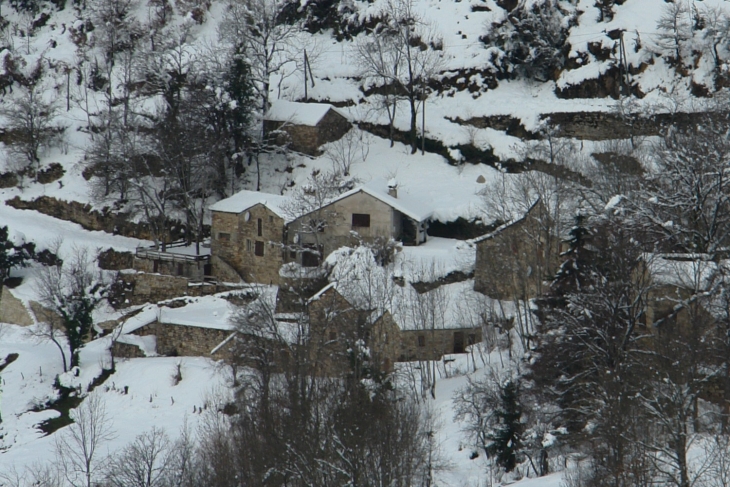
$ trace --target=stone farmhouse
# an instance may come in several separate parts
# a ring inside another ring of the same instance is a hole
[[[344,114],[331,105],[319,103],[300,103],[281,100],[276,100],[264,117],[264,135],[278,145],[285,146],[292,150],[313,156],[319,155],[321,145],[338,140],[352,127]]]
[[[288,197],[249,191],[242,191],[211,206],[212,219],[211,232],[211,260],[213,276],[227,282],[255,282],[267,284],[280,284],[280,270],[285,263],[300,269],[317,268],[324,257],[342,246],[356,246],[361,241],[374,242],[379,239],[396,239],[407,245],[419,245],[427,240],[426,232],[432,212],[415,197],[398,198],[397,183],[377,181],[350,190],[314,209],[299,211],[297,202]]]

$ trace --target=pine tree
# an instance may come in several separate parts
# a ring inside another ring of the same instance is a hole
[[[9,275],[10,271],[13,267],[22,267],[34,256],[34,244],[28,243],[16,246],[9,238],[9,230],[7,226],[0,227],[0,286]]]
[[[517,454],[522,446],[521,436],[524,430],[524,426],[521,421],[522,411],[519,396],[519,383],[508,379],[501,388],[500,395],[500,406],[495,415],[499,422],[492,432],[488,436],[492,443],[488,450],[489,454],[496,457],[497,464],[501,466],[508,472],[514,470],[517,462]]]

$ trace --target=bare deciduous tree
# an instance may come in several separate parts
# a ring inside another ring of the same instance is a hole
[[[74,487],[93,487],[100,480],[103,469],[103,454],[100,450],[115,437],[112,427],[112,420],[107,413],[103,398],[97,394],[90,394],[71,414],[74,422],[56,436],[55,452],[56,456],[56,463],[63,474],[67,482]]]
[[[408,103],[410,115],[409,136],[413,154],[417,149],[417,120],[420,106],[425,102],[428,81],[437,73],[442,61],[443,41],[434,34],[431,27],[415,10],[413,0],[388,0],[382,12],[383,19],[376,27],[372,35],[363,37],[358,44],[359,60],[364,76],[372,79],[381,92],[383,106],[388,116],[391,142],[393,145],[394,127],[398,98],[404,98]]]

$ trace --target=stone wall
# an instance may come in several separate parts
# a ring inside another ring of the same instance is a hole
[[[462,353],[455,349],[456,341],[456,335],[461,334],[461,343],[464,348],[473,343],[478,343],[482,341],[482,328],[459,328],[457,329],[406,330],[400,332],[399,361],[426,360],[439,360],[444,354]]]
[[[149,303],[154,303],[184,296],[205,296],[229,290],[229,286],[216,283],[198,282],[190,282],[186,277],[171,276],[154,273],[134,272],[123,272],[118,275],[118,280],[115,284],[112,298],[114,306],[119,308]]]
[[[33,324],[33,319],[27,308],[23,304],[23,303],[12,294],[9,289],[0,284],[0,323],[6,323],[24,326],[28,326]]]
[[[176,325],[156,322],[136,330],[135,334],[142,336],[156,335],[157,353],[164,356],[198,356],[209,357],[217,360],[226,358],[227,351],[226,346],[222,347],[213,354],[211,352],[234,333],[233,331],[182,325]]]
[[[329,110],[317,125],[318,129],[318,141],[319,146],[331,142],[338,140],[344,136],[350,129],[351,125],[345,117],[333,110]]]
[[[113,356],[116,358],[143,358],[147,356],[144,353],[138,346],[130,344],[124,343],[114,342],[112,349]]]
[[[194,261],[183,259],[174,259],[170,260],[156,259],[151,259],[134,257],[133,262],[133,269],[141,272],[150,273],[157,273],[169,276],[183,277],[189,279],[201,281],[205,278],[207,261]]]
[[[65,201],[47,196],[42,196],[30,201],[21,200],[18,196],[5,203],[17,209],[26,209],[35,210],[47,215],[81,225],[84,229],[100,231],[143,239],[153,239],[147,224],[133,222],[129,214],[123,213],[113,213],[108,207],[101,211],[94,210],[90,205],[72,201]]]
[[[119,281],[124,287],[124,305],[129,306],[138,305],[148,303],[153,303],[177,297],[188,295],[188,278],[139,272],[119,273]]]
[[[279,284],[279,270],[285,261],[282,246],[285,230],[284,220],[265,206],[258,204],[244,212],[238,214],[219,212],[213,212],[212,220],[211,252],[214,257],[212,264],[214,277],[223,280],[232,277],[229,267],[235,270],[244,281],[271,284]],[[264,256],[256,255],[257,244]],[[259,236],[259,224],[261,231]]]

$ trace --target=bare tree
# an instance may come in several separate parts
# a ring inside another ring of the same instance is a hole
[[[167,481],[168,472],[171,468],[171,454],[172,446],[165,432],[154,426],[151,430],[137,436],[133,442],[125,447],[119,452],[110,457],[106,469],[106,483],[113,487],[164,487],[170,485]]]
[[[254,86],[260,100],[259,107],[263,116],[270,108],[271,84],[274,76],[284,79],[300,69],[303,55],[301,42],[297,36],[301,29],[300,24],[283,22],[280,20],[287,4],[284,0],[248,0],[241,2],[230,2],[227,7],[226,16],[220,26],[220,37],[249,60]]]
[[[362,38],[358,45],[361,66],[364,76],[374,79],[383,91],[383,104],[388,116],[392,146],[394,129],[393,125],[396,113],[398,97],[405,98],[409,106],[410,118],[409,136],[413,154],[417,151],[417,128],[419,108],[425,101],[428,82],[441,66],[443,41],[434,34],[431,26],[417,14],[412,0],[388,0],[382,13],[383,19],[374,30],[373,35]]]
[[[101,449],[110,441],[115,438],[110,417],[107,413],[103,398],[97,394],[90,394],[71,414],[74,422],[56,436],[55,452],[56,456],[56,462],[68,483],[74,487],[93,487],[101,478],[104,464]]]
[[[21,175],[25,174],[29,170],[37,171],[40,158],[41,150],[47,147],[57,134],[59,129],[53,124],[57,106],[54,101],[45,99],[44,91],[40,85],[44,70],[43,65],[44,59],[41,57],[29,75],[24,78],[22,84],[22,94],[14,99],[13,103],[5,103],[0,109],[0,114],[8,120],[7,127],[14,135],[14,142],[9,145],[9,152],[19,166]]]
[[[657,24],[658,33],[656,43],[659,49],[673,53],[675,62],[681,65],[683,58],[683,51],[685,46],[692,36],[692,30],[691,13],[686,2],[682,0],[666,4],[663,8],[662,14]]]
[[[346,177],[350,175],[351,166],[355,163],[359,163],[364,162],[367,158],[369,153],[370,135],[363,131],[352,129],[342,137],[336,141],[328,144],[325,150],[325,155],[332,161],[333,167],[333,174],[340,174]]]

